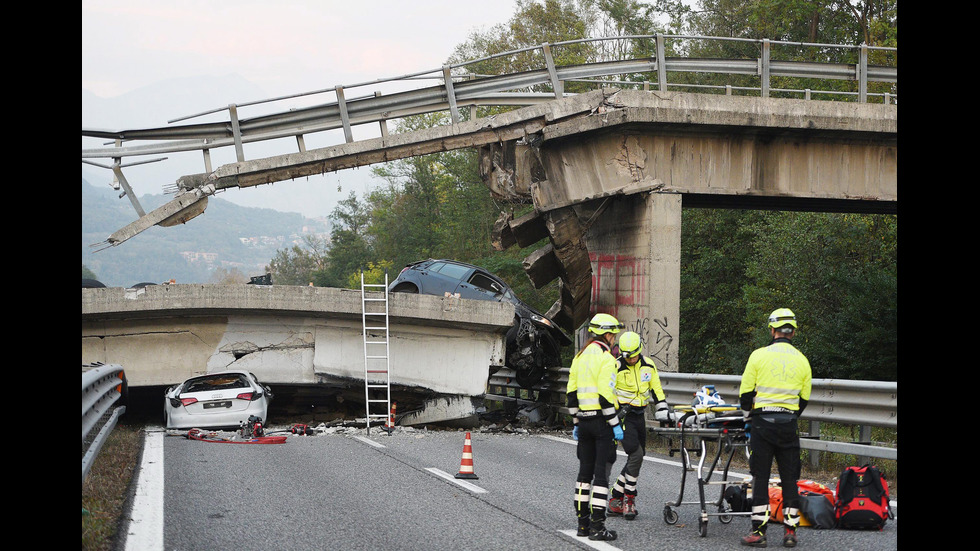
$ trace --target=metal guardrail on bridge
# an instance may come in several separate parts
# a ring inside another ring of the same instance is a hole
[[[128,385],[124,369],[118,364],[97,364],[82,364],[82,481],[83,483],[94,461],[119,418],[126,410],[126,402],[128,398]]]
[[[233,104],[168,122],[176,122],[227,111],[228,121],[144,129],[108,130],[82,129],[82,137],[114,140],[114,146],[81,150],[83,162],[111,169],[118,175],[124,157],[198,151],[204,154],[205,172],[211,172],[210,151],[222,147],[235,147],[238,162],[245,161],[242,144],[294,136],[300,153],[305,151],[304,135],[342,128],[347,143],[353,142],[351,127],[371,123],[380,124],[382,136],[387,136],[386,121],[413,115],[449,110],[455,123],[461,120],[460,107],[484,105],[528,105],[564,97],[566,82],[584,82],[604,86],[627,85],[659,90],[682,89],[751,92],[767,98],[773,91],[811,99],[811,94],[853,96],[863,103],[878,95],[885,104],[894,101],[898,95],[890,93],[869,93],[868,83],[897,83],[897,67],[869,64],[869,54],[876,51],[890,56],[897,49],[863,45],[840,45],[714,37],[654,34],[595,38],[543,44],[410,74],[252,102]],[[655,43],[655,55],[637,59],[602,61],[570,66],[557,66],[551,50],[586,43],[604,41],[646,41]],[[705,59],[668,56],[667,40],[685,43],[692,41],[722,41],[754,44],[759,57],[736,59]],[[705,73],[758,76],[758,87],[740,87],[668,82],[669,73]],[[239,109],[332,92],[336,101],[262,116],[240,118]],[[532,53],[539,67],[513,74],[483,75],[471,72],[468,67],[494,58],[511,58]],[[857,92],[772,88],[773,77],[799,77],[818,81],[845,80],[857,82]],[[829,59],[829,52],[856,50],[856,63],[798,61],[772,58],[773,47],[804,49]],[[426,79],[439,80],[439,85],[382,95],[380,91],[357,97],[347,97],[351,90],[387,83],[404,82]],[[638,76],[656,72],[655,81],[620,80],[613,77]],[[114,159],[111,168],[87,159]],[[129,141],[159,142],[140,146],[122,146]],[[532,91],[538,86],[551,87],[549,92]],[[128,163],[141,164],[153,160]]]
[[[898,428],[897,382],[856,381],[836,379],[813,379],[811,399],[800,419],[813,422],[829,422],[866,427]],[[660,372],[659,376],[670,406],[691,405],[695,393],[701,386],[712,385],[727,402],[737,404],[741,376]],[[812,450],[897,460],[897,449],[860,443],[820,440],[817,435],[801,440],[801,447]],[[528,403],[544,403],[561,413],[568,414],[564,396],[569,368],[551,368],[541,382],[529,389],[538,393],[537,400],[527,400]],[[516,395],[510,397],[507,389],[522,389],[517,383],[512,370],[502,369],[490,377],[487,400],[514,400]],[[648,426],[654,426],[648,418]]]

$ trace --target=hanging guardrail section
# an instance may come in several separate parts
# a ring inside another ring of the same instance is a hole
[[[128,384],[123,366],[115,364],[100,364],[83,364],[82,369],[82,478],[83,482],[106,439],[115,426],[120,416],[125,413],[128,396]]]

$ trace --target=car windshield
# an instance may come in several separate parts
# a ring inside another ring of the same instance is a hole
[[[192,380],[187,382],[183,392],[197,392],[241,388],[251,388],[244,374],[221,374]]]

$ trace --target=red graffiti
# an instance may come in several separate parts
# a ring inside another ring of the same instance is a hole
[[[647,283],[647,276],[646,272],[647,260],[625,255],[590,253],[590,260],[592,264],[592,289],[591,304],[593,312],[606,312],[618,317],[637,319],[646,317],[647,301],[646,297]]]

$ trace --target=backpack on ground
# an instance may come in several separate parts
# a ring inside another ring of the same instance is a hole
[[[855,466],[844,468],[837,483],[835,514],[838,528],[848,529],[882,530],[887,520],[894,517],[890,507],[887,481],[884,474],[875,467],[867,464],[860,467]]]
[[[750,512],[752,508],[751,498],[749,494],[749,484],[745,483],[742,484],[726,486],[724,493],[724,498],[727,502],[729,506],[729,510],[733,512]]]

